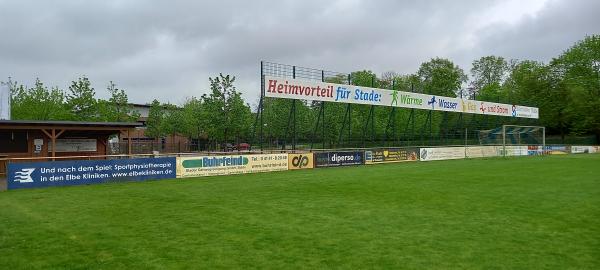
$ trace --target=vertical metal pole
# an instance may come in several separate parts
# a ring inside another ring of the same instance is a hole
[[[322,102],[319,110],[317,114],[317,120],[314,129],[312,133],[311,140],[310,148],[312,151],[314,143],[318,128],[319,128],[319,125],[321,118],[323,108],[324,110],[323,105],[324,103]]]
[[[264,104],[263,104],[265,84],[264,79],[264,64],[262,60],[260,63],[260,77],[261,85],[259,107],[258,112],[260,116],[260,128],[259,126],[260,131],[259,140],[261,154],[263,151],[263,110]]]
[[[340,132],[338,140],[338,145],[340,145],[341,144],[344,132],[344,127],[347,115],[347,114],[349,103],[347,105],[346,112],[345,110],[342,122],[342,125],[340,129]]]
[[[393,126],[393,130],[394,144],[399,146],[399,138],[397,132],[397,118],[395,115],[395,106],[394,109],[394,113]],[[392,90],[395,90],[396,85],[395,84],[395,77],[392,81]]]
[[[543,142],[542,153],[546,152],[545,151],[546,142],[545,137],[545,127],[542,127],[543,138],[542,142],[543,140],[542,144]]]
[[[326,139],[325,134],[325,101],[322,101],[321,106],[322,114],[321,118],[322,124],[322,149],[325,149],[325,143]],[[321,71],[321,76],[322,82],[325,82],[325,79],[324,70]]]
[[[351,126],[352,128],[351,113],[352,115],[351,107],[351,103],[348,103],[347,110],[348,108],[348,141],[351,142],[352,137]],[[351,74],[348,74],[348,84],[351,85],[352,85]]]
[[[8,120],[11,120],[12,115],[12,109],[10,109],[12,105],[12,97],[13,91],[12,87],[13,83],[12,82],[11,77],[8,77],[8,86],[9,90],[8,97]],[[8,166],[8,162],[6,162],[6,166]]]
[[[467,128],[465,128],[465,139],[464,143],[465,147],[465,156],[467,159],[467,147],[468,143],[467,138],[468,134],[467,136],[468,132],[467,134]]]
[[[293,134],[292,141],[292,151],[295,152],[296,148],[296,138],[297,140],[296,133],[296,99],[294,99],[292,104],[293,116],[293,126],[292,130]],[[297,78],[296,77],[296,66],[293,66],[293,79]]]
[[[432,129],[433,115],[433,111],[430,111],[429,122],[429,135],[430,145],[433,145],[433,133]]]
[[[375,121],[375,111],[374,113],[375,106],[373,105],[371,105],[372,112],[371,117],[371,142],[374,143],[376,138],[375,133],[374,123]],[[375,87],[374,82],[375,84],[375,76],[372,76],[371,83],[371,87]]]
[[[293,121],[292,134],[293,132],[292,141],[292,151],[295,152],[296,148],[297,133],[296,132],[296,119],[297,121],[296,114],[296,106],[297,100],[295,99],[294,98],[292,106],[293,114]]]
[[[375,141],[375,131],[374,124],[375,120],[374,117],[374,110],[375,106],[373,104],[371,107],[371,143],[374,143]]]
[[[503,157],[506,157],[506,134],[505,130],[506,126],[504,124],[502,127],[503,144]]]
[[[348,142],[351,142],[352,138],[352,134],[351,129],[352,125],[351,114],[352,114],[351,105],[349,102],[347,106],[348,116]]]

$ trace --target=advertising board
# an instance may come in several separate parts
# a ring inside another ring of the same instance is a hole
[[[443,160],[454,159],[460,159],[465,158],[465,147],[440,147],[438,148],[420,148],[420,160],[423,161]]]
[[[545,154],[556,155],[560,155],[569,154],[570,152],[570,150],[568,146],[560,145],[552,145],[550,146],[546,146],[544,149]]]
[[[259,154],[255,155],[232,155],[210,156],[186,157],[177,157],[177,177],[194,177],[220,175],[239,174],[288,170],[288,154]]]
[[[271,76],[264,76],[265,86],[264,92],[266,97],[320,101],[385,106],[465,113],[537,119],[539,114],[539,108],[472,100],[417,93],[349,85],[307,80],[295,79]]]
[[[532,145],[528,146],[527,147],[528,151],[528,155],[543,155],[544,153],[544,151],[543,146],[539,145],[535,145],[531,146]]]
[[[508,146],[502,147],[504,146],[498,146],[498,155],[501,156],[524,156],[528,155],[528,147],[526,146]]]
[[[97,139],[56,139],[56,147],[55,152],[97,152]],[[51,152],[53,148],[51,141],[48,146],[48,151]]]
[[[364,164],[364,151],[337,151],[335,152],[322,152],[314,154],[315,167],[334,167],[339,166],[360,165]]]
[[[303,169],[310,169],[314,168],[314,157],[313,153],[303,153],[301,154],[288,154],[288,169],[292,170]]]
[[[594,153],[596,152],[596,148],[592,146],[571,146],[571,153],[575,154],[584,153]]]
[[[415,148],[384,148],[380,149],[365,151],[365,164],[385,163],[392,162],[415,161],[419,160],[419,149]]]
[[[149,158],[127,159],[98,160],[57,161],[49,162],[9,163],[8,170],[7,188],[10,189],[73,185],[92,184],[100,183],[143,180],[154,179],[175,178],[175,166],[176,161],[174,157],[166,157],[164,158]]]
[[[467,158],[474,158],[493,157],[498,156],[498,151],[497,146],[468,146],[465,153]]]

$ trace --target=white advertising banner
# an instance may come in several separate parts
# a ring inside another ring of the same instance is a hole
[[[584,153],[596,153],[596,147],[590,146],[571,146],[571,153],[575,154]]]
[[[340,84],[268,76],[264,76],[266,97],[306,100],[385,106],[466,113],[538,119],[538,108],[507,104],[462,99],[417,93]]]
[[[10,120],[10,100],[11,96],[10,93],[10,89],[7,84],[1,83],[0,84],[0,120]]]
[[[508,146],[502,147],[504,146],[498,146],[498,155],[500,156],[504,156],[504,155],[504,151],[506,151],[506,155],[505,156],[527,156],[528,154],[528,146]]]
[[[498,156],[498,151],[497,146],[468,146],[466,149],[466,157],[469,158],[495,157]]]
[[[56,139],[56,148],[55,152],[97,152],[97,139]],[[49,147],[48,151],[51,152],[53,148],[51,141],[48,146]]]
[[[255,155],[239,155],[217,156],[177,157],[177,177],[192,177],[235,174],[253,173],[260,172],[279,171],[288,170],[288,154],[259,154]]]
[[[465,158],[465,147],[441,147],[437,148],[420,148],[420,160],[423,161],[444,160],[453,159],[461,159]]]

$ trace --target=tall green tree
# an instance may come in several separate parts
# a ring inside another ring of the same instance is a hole
[[[107,100],[103,100],[99,99],[97,102],[98,111],[99,113],[98,120],[102,121],[121,122],[134,122],[138,120],[140,116],[139,112],[135,111],[129,103],[128,96],[123,89],[118,89],[114,83],[111,80],[106,90],[110,93],[110,98]]]
[[[461,68],[448,59],[438,58],[434,58],[427,62],[422,63],[417,73],[422,83],[422,86],[425,92],[431,94],[451,97],[455,97],[457,93],[461,88],[462,85],[467,81],[468,77]]]
[[[183,123],[182,133],[186,135],[191,138],[199,138],[205,134],[205,128],[207,124],[208,116],[204,114],[206,113],[203,107],[202,99],[194,97],[187,99],[183,106],[182,111],[181,120]]]
[[[87,77],[83,76],[76,81],[72,81],[72,83],[69,87],[69,91],[66,96],[66,102],[68,107],[73,114],[74,120],[83,121],[91,121],[95,120],[99,117],[97,105],[97,101],[95,97],[95,91]]]
[[[72,119],[73,116],[65,104],[65,95],[63,91],[57,88],[48,89],[39,79],[36,79],[34,87],[30,88],[27,88],[22,85],[16,85],[16,83],[11,86],[12,90],[11,115],[13,119],[26,120],[67,120]]]
[[[185,116],[183,109],[173,104],[163,104],[163,120],[160,126],[160,128],[163,134],[168,135],[174,136],[178,134],[183,135],[186,133],[187,126],[188,122],[186,121]]]
[[[553,78],[559,81],[558,85],[562,91],[567,93],[563,101],[568,103],[565,110],[571,123],[571,132],[577,134],[595,134],[597,143],[600,143],[600,100],[600,35],[586,36],[583,40],[578,42],[559,56],[551,61],[550,65],[553,71]]]
[[[158,138],[163,137],[166,133],[163,127],[163,123],[165,116],[164,110],[162,105],[158,100],[154,99],[151,104],[147,121],[146,122],[146,126],[145,135],[152,138]]]
[[[209,78],[211,91],[209,95],[202,96],[207,123],[206,131],[210,138],[214,143],[223,142],[229,142],[232,136],[238,136],[250,128],[251,123],[251,119],[250,107],[242,101],[241,94],[236,89],[234,84],[235,80],[235,76],[219,74],[219,77]]]
[[[508,63],[503,57],[493,56],[484,56],[477,60],[473,61],[471,72],[471,78],[470,87],[477,96],[477,100],[498,101],[501,97],[501,86],[508,72]]]

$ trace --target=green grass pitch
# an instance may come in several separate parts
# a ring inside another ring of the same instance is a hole
[[[276,269],[313,268],[460,269],[600,269],[600,154],[419,162],[200,178],[9,191],[0,193],[0,269],[160,269],[171,268],[188,269],[241,268]]]

